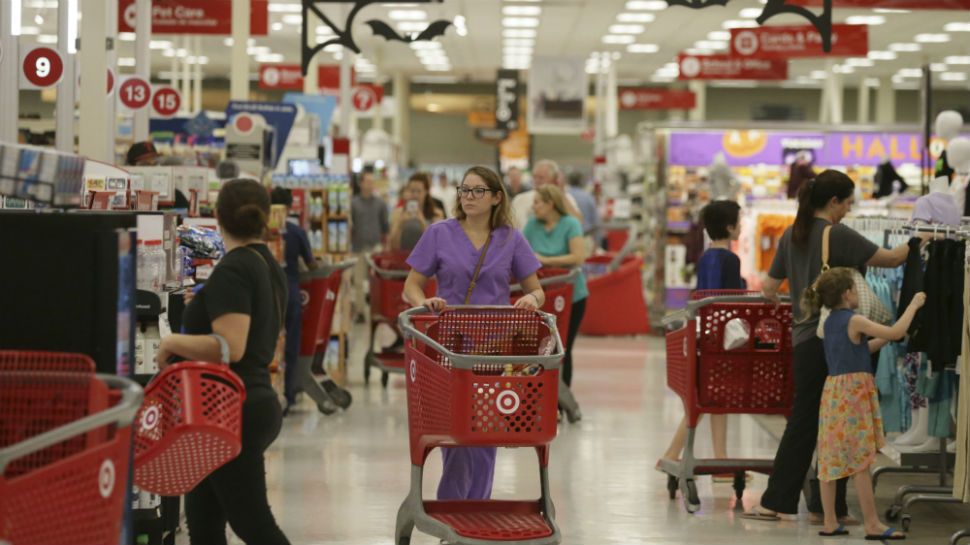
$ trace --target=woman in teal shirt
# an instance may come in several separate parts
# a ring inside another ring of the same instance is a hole
[[[567,268],[581,267],[587,258],[587,247],[580,220],[567,213],[564,194],[556,185],[548,184],[536,190],[536,196],[533,207],[534,216],[529,219],[523,232],[540,262],[543,266]],[[574,281],[573,300],[567,334],[565,340],[565,354],[562,370],[562,377],[566,385],[571,385],[572,371],[572,347],[585,313],[586,300],[588,292],[585,276],[580,272]]]

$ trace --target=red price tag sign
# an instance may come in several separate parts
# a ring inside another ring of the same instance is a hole
[[[36,47],[25,52],[22,58],[22,76],[21,87],[29,89],[46,88],[54,86],[61,80],[64,70],[64,65],[61,55],[57,50],[46,47]]]
[[[139,110],[147,106],[151,98],[151,87],[148,81],[143,78],[137,76],[126,79],[121,85],[119,89],[119,99],[124,106],[132,110]]]
[[[181,104],[181,97],[178,91],[171,87],[161,87],[155,93],[152,102],[153,108],[156,113],[161,116],[168,117],[175,115],[179,111]]]

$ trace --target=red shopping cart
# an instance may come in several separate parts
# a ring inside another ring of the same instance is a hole
[[[143,490],[165,496],[179,496],[189,492],[208,475],[237,456],[241,448],[242,406],[246,396],[245,388],[241,380],[227,365],[196,362],[183,362],[169,366],[155,377],[145,390],[145,398],[136,418],[134,483]]]
[[[545,294],[545,301],[540,310],[555,316],[557,328],[568,328],[570,321],[575,278],[580,273],[580,269],[552,268],[541,268],[537,273]],[[582,417],[581,410],[570,389],[565,383],[561,382],[558,390],[559,405],[563,410],[568,421],[572,423],[580,421]],[[513,304],[524,294],[520,285],[516,284],[511,287],[511,303]]]
[[[378,327],[382,324],[387,324],[401,339],[401,334],[398,328],[398,316],[410,307],[403,297],[405,281],[411,268],[406,262],[409,252],[405,251],[390,251],[371,254],[366,257],[369,270],[371,317],[369,347],[364,363],[364,373],[365,383],[369,383],[372,367],[381,370],[381,385],[386,388],[390,373],[404,373],[403,338],[400,343],[384,349],[375,346],[375,335]],[[425,292],[428,297],[433,296],[437,290],[434,280],[428,282]]]
[[[697,291],[686,309],[666,316],[664,325],[682,324],[679,328],[667,330],[666,339],[667,385],[682,399],[688,420],[688,434],[682,461],[661,459],[661,469],[668,474],[668,490],[673,500],[679,487],[688,513],[694,513],[701,507],[694,480],[696,475],[735,473],[734,488],[739,500],[745,488],[745,471],[771,473],[774,460],[742,459],[696,459],[693,450],[698,418],[702,414],[790,414],[793,395],[791,322],[791,304],[785,303],[777,307],[754,292]],[[732,320],[741,320],[749,334],[743,345],[727,351],[724,344],[725,332]]]
[[[87,356],[76,354],[0,351],[0,466],[0,542],[21,545],[52,545],[86,543],[116,543],[120,539],[124,505],[130,489],[127,478],[131,443],[131,424],[142,398],[141,387],[128,379],[94,373],[95,363]]]
[[[406,337],[407,389],[411,463],[411,489],[398,512],[395,545],[408,545],[414,528],[453,544],[474,545],[497,541],[539,545],[559,544],[560,537],[548,483],[549,445],[557,433],[557,394],[562,347],[553,317],[544,313],[504,307],[452,307],[436,315],[420,308],[401,313],[401,328]],[[511,501],[493,500],[425,501],[422,496],[423,469],[428,455],[435,447],[478,446],[535,447],[540,465],[541,498],[533,501]]]
[[[352,259],[333,265],[324,265],[303,275],[300,286],[303,309],[301,335],[297,374],[299,383],[303,390],[316,404],[319,410],[325,414],[333,414],[337,407],[347,409],[352,402],[351,394],[328,378],[321,382],[313,375],[313,369],[316,364],[322,365],[329,345],[335,312],[344,272],[355,265],[356,261]]]

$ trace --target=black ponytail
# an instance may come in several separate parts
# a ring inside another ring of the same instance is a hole
[[[812,230],[815,214],[826,207],[833,198],[840,202],[854,195],[855,183],[844,173],[834,170],[827,170],[802,185],[798,195],[799,206],[792,232],[792,241],[796,247],[804,248],[808,245]]]

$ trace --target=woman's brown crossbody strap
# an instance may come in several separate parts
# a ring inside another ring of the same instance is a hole
[[[488,249],[491,241],[491,231],[483,247],[480,255],[470,283],[465,295],[464,304],[468,305],[470,301],[472,293],[475,287]]]

